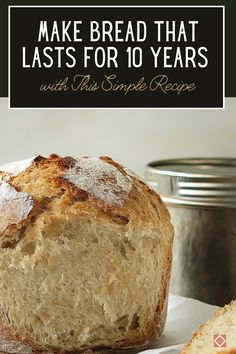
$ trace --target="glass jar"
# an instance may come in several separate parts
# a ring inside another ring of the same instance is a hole
[[[161,196],[169,210],[175,230],[172,272],[170,290],[173,293],[198,299],[205,302],[221,306],[236,298],[236,159],[228,159],[213,158],[209,159],[180,159],[151,162],[146,166],[145,175],[147,181]]]

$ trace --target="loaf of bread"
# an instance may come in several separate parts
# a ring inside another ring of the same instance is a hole
[[[166,315],[168,288],[171,266],[173,230],[168,212],[159,196],[134,174],[108,157],[75,159],[71,157],[62,157],[52,155],[47,158],[38,156],[25,161],[8,164],[0,167],[0,322],[12,337],[28,344],[35,350],[83,351],[88,349],[105,348],[124,348],[148,344],[159,337],[162,332]]]
[[[236,354],[236,301],[233,301],[228,305],[216,311],[212,319],[211,319],[199,327],[197,331],[194,333],[190,342],[186,344],[186,345],[180,354],[214,354],[218,353],[223,354]]]

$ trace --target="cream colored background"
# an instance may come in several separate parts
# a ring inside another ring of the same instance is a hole
[[[145,163],[151,160],[178,157],[200,157],[209,156],[236,157],[236,98],[226,98],[226,110],[220,110],[9,110],[7,98],[0,98],[0,117],[1,121],[0,130],[0,164],[29,157],[36,153],[46,155],[52,152],[64,155],[72,154],[76,156],[83,155],[107,155],[135,170],[138,174],[143,174]]]

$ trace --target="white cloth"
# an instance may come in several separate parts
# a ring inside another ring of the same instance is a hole
[[[181,297],[179,296],[170,294],[169,299],[168,312],[167,319],[164,332],[158,344],[151,349],[140,352],[140,353],[145,354],[176,354],[180,352],[186,342],[191,338],[192,334],[200,324],[204,322],[212,317],[213,313],[217,308],[216,306],[209,305],[193,299]]]

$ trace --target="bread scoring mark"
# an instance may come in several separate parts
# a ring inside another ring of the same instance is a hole
[[[91,196],[106,203],[107,205],[111,205],[122,206],[124,202],[128,197],[130,191],[132,187],[132,179],[128,175],[123,173],[115,166],[109,162],[107,162],[103,159],[97,158],[78,158],[76,162],[75,166],[67,171],[63,178],[74,184],[78,188],[86,192]]]
[[[72,157],[68,156],[61,158],[59,156],[58,161],[58,165],[63,169],[67,169],[72,168],[74,167],[76,163],[76,159]],[[54,154],[55,155],[51,155],[50,154],[49,159],[53,157],[51,156],[58,156]],[[54,158],[55,160],[57,159],[55,158]]]
[[[12,225],[16,225],[22,221],[26,220],[35,203],[33,198],[28,194],[24,192],[17,192],[9,183],[5,182],[0,183],[0,233],[3,233],[8,227]]]
[[[100,156],[99,159],[104,161],[112,165],[118,169],[121,173],[125,175],[127,174],[124,167],[120,164],[111,159],[110,157],[106,156]]]
[[[62,191],[67,190],[69,190],[71,198],[73,198],[73,200],[85,202],[88,198],[88,193],[85,191],[78,188],[72,183],[68,180],[63,177],[54,177],[53,179],[56,186],[62,190]]]
[[[25,170],[29,167],[30,167],[33,162],[37,159],[39,155],[35,155],[35,156],[25,160],[13,162],[11,163],[5,164],[1,166],[0,167],[0,172],[4,172],[12,176],[16,176]]]

